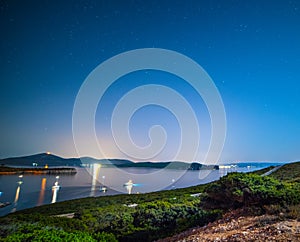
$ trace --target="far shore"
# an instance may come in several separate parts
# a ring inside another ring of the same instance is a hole
[[[78,171],[74,168],[18,168],[3,166],[1,167],[0,168],[0,175],[36,175],[47,174],[51,175],[66,174],[75,175],[77,172]]]

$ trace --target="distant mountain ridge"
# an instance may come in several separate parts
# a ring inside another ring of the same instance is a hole
[[[96,163],[103,165],[105,167],[114,167],[112,166],[121,167],[133,167],[156,168],[185,169],[193,170],[206,169],[218,169],[218,166],[210,165],[204,165],[196,162],[190,163],[177,161],[159,162],[134,162],[129,160],[121,159],[97,159],[89,157],[75,158],[63,158],[52,154],[46,153],[42,153],[33,155],[0,159],[0,165],[13,166],[33,166],[34,163],[36,163],[38,167],[51,166],[79,166],[79,167]]]
[[[90,165],[96,163],[100,164],[104,167],[118,167],[122,168],[129,167],[154,168],[163,169],[161,168],[178,169],[187,169],[191,170],[210,169],[215,169],[224,168],[224,166],[232,166],[245,167],[245,168],[249,166],[254,167],[262,167],[275,166],[285,164],[283,163],[275,162],[271,163],[267,162],[251,162],[231,163],[216,165],[204,165],[200,163],[196,162],[191,163],[180,161],[151,162],[150,161],[136,162],[124,159],[96,159],[91,157],[71,158],[64,158],[48,153],[42,153],[26,156],[0,159],[0,165],[13,166],[33,166],[33,163],[37,163],[38,167],[51,166],[74,166],[81,167],[86,165]]]
[[[2,165],[25,166],[32,166],[34,162],[35,163],[39,166],[46,166],[44,165],[53,166],[82,166],[82,164],[88,164],[99,163],[105,165],[105,164],[110,165],[114,164],[118,165],[118,164],[122,165],[134,163],[132,162],[127,160],[115,159],[97,159],[89,157],[75,158],[63,158],[52,154],[46,153],[39,153],[41,154],[36,154],[27,156],[7,158],[3,159],[0,159],[0,164]]]

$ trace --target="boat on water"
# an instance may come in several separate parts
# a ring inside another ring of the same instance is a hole
[[[6,207],[7,206],[11,204],[10,202],[0,202],[0,208]]]
[[[125,187],[126,187],[128,194],[131,194],[133,185],[134,185],[132,181],[133,180],[130,180],[122,185]]]
[[[107,187],[103,186],[101,186],[99,190],[101,191],[99,192],[104,192],[104,194],[107,190]]]
[[[58,185],[58,181],[56,181],[52,187],[52,199],[51,203],[55,203],[57,199],[57,195],[58,191],[60,188],[59,183]]]
[[[133,186],[134,185],[132,181],[133,180],[129,180],[129,181],[123,184],[123,186],[127,187],[128,186]]]

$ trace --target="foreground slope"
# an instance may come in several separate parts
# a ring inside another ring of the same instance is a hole
[[[224,215],[223,218],[216,221],[205,226],[191,229],[172,237],[159,240],[160,242],[191,241],[201,241],[205,242],[222,241],[280,241],[284,242],[289,241],[300,241],[300,222],[295,219],[286,219],[283,217],[276,215],[270,215],[266,214],[262,215],[252,216],[240,214],[241,211],[233,211]]]
[[[186,241],[265,241],[300,241],[300,188],[299,183],[300,179],[300,162],[284,165],[269,175],[271,177],[270,182],[274,177],[280,180],[272,180],[276,183],[269,191],[266,182],[264,186],[260,183],[248,183],[248,188],[244,187],[244,191],[250,187],[253,188],[247,194],[256,192],[254,188],[260,186],[262,192],[254,194],[257,200],[261,194],[269,198],[269,200],[259,199],[259,203],[252,204],[243,204],[244,200],[239,199],[240,191],[237,184],[231,187],[221,186],[223,190],[223,197],[224,205],[219,199],[219,206],[230,204],[229,209],[222,218],[205,226],[193,228],[171,237],[165,238],[160,240],[161,242]],[[231,201],[227,201],[226,196],[231,188]],[[208,189],[211,195],[218,192]],[[214,186],[221,182],[217,182],[211,185],[216,189]],[[278,191],[276,191],[276,186],[280,186]],[[275,202],[275,198],[280,198]],[[294,192],[294,195],[288,192]],[[272,193],[277,195],[273,197]],[[240,208],[232,209],[239,206]],[[263,174],[261,171],[257,173]],[[292,190],[288,190],[293,186]],[[231,182],[235,181],[232,178]],[[234,205],[232,201],[236,202]]]

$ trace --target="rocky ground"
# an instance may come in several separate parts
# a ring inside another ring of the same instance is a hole
[[[202,227],[192,229],[171,237],[160,240],[160,242],[187,241],[225,241],[285,241],[300,241],[300,221],[293,219],[287,219],[282,216],[269,215],[251,216],[242,216],[239,211],[234,211],[228,213],[221,219]]]

